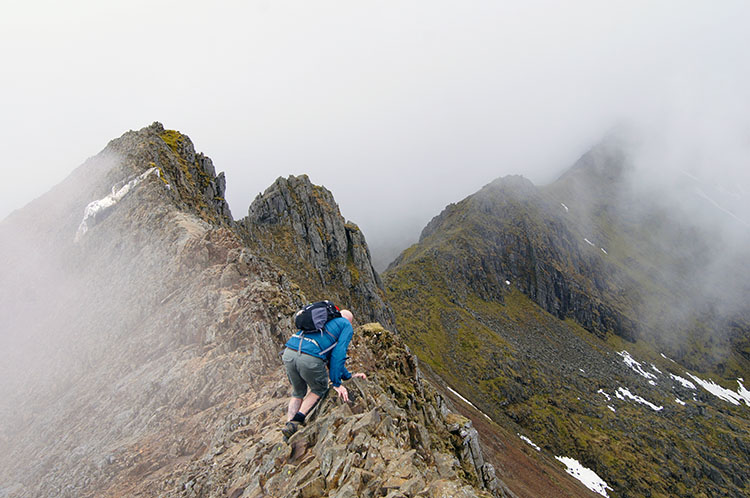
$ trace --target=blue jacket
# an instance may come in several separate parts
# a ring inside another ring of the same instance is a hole
[[[305,333],[301,339],[299,331],[286,342],[285,346],[295,351],[300,350],[300,340],[302,341],[301,352],[324,359],[329,363],[329,376],[333,385],[337,387],[341,385],[341,381],[350,379],[352,375],[345,366],[348,347],[353,335],[353,329],[347,318],[339,317],[326,322],[325,331],[317,333]],[[336,346],[326,352],[324,352],[337,341]]]

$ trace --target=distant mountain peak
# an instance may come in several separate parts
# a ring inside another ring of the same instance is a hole
[[[619,134],[611,134],[598,144],[582,155],[578,161],[558,178],[555,182],[564,182],[572,178],[593,185],[605,182],[610,183],[620,181],[628,171],[632,171],[633,166],[630,160],[630,154],[628,146],[630,139]]]
[[[489,188],[500,189],[506,189],[510,191],[527,191],[535,188],[534,184],[529,179],[522,175],[507,175],[496,179],[489,184],[485,186],[482,190]]]

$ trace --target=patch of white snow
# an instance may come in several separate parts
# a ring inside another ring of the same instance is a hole
[[[737,393],[733,391],[722,387],[712,381],[701,379],[689,373],[686,374],[707,391],[723,400],[739,406],[741,401],[744,401],[746,405],[750,406],[750,394],[738,380],[740,387]]]
[[[601,250],[604,254],[608,254],[608,253],[604,248],[600,248]]]
[[[608,401],[612,399],[611,398],[610,395],[605,392],[601,389],[600,389],[596,392],[602,394],[606,397]]]
[[[683,406],[687,405],[686,404],[686,403],[678,398],[675,398],[675,401],[679,404]]]
[[[562,207],[564,208],[567,213],[569,210],[569,209],[565,204],[561,202]]]
[[[661,356],[666,359],[674,363],[676,363],[675,361],[670,358],[666,356],[662,353],[660,353]]]
[[[595,246],[595,244],[588,239],[586,238],[584,238],[584,241],[588,244],[592,246]]]
[[[563,463],[566,467],[566,471],[585,485],[589,489],[608,498],[607,490],[611,490],[613,489],[593,471],[583,466],[575,459],[567,457],[556,456],[556,459]]]
[[[508,280],[505,281],[506,285],[511,285],[511,282]]]
[[[695,191],[697,195],[712,204],[718,209],[723,212],[727,214],[745,226],[750,228],[750,223],[744,220],[732,212],[722,206],[711,198],[700,189],[696,187]]]
[[[538,446],[534,443],[527,437],[519,434],[518,432],[517,434],[520,438],[522,440],[531,446],[538,451],[541,451],[540,447]]]
[[[107,210],[113,206],[123,198],[134,188],[146,178],[154,172],[158,173],[157,167],[152,167],[140,175],[132,179],[116,191],[114,185],[110,194],[101,199],[93,201],[86,206],[83,219],[78,228],[74,241],[78,242],[83,235],[89,230],[89,222],[93,220],[98,214]]]
[[[448,390],[474,409],[478,411],[489,420],[493,420],[490,417],[480,410],[474,405],[472,403],[462,396],[457,392],[448,386],[446,386]]]
[[[695,384],[684,378],[670,373],[670,377],[674,380],[678,382],[683,385],[683,387],[691,389],[696,389],[696,388]]]
[[[648,372],[643,368],[639,362],[632,358],[632,356],[625,350],[618,353],[623,359],[624,362],[633,370],[640,375],[648,379],[651,379],[650,384],[657,385],[652,381],[657,378],[654,374]]]
[[[743,399],[744,399],[745,403],[750,406],[750,391],[745,388],[743,384],[744,380],[742,378],[738,378],[737,381],[739,385],[738,391],[738,395]]]
[[[619,399],[624,400],[628,398],[639,403],[649,406],[652,410],[657,411],[661,411],[663,408],[663,406],[657,406],[641,397],[633,394],[626,388],[621,387],[617,390],[616,394]]]
[[[612,411],[616,413],[616,412],[615,408],[610,405],[607,405],[608,408]]]

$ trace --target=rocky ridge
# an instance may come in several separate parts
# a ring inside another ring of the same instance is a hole
[[[144,494],[191,496],[264,496],[271,485],[282,496],[346,496],[352,489],[364,496],[502,496],[504,488],[479,453],[476,435],[468,421],[448,412],[445,404],[419,376],[415,360],[395,336],[376,325],[362,327],[352,360],[373,373],[370,381],[355,383],[359,398],[352,406],[338,404],[332,395],[320,408],[316,419],[295,437],[291,448],[279,441],[288,390],[277,354],[289,331],[291,314],[308,299],[290,273],[275,264],[267,248],[245,244],[248,236],[256,232],[248,220],[235,224],[223,197],[224,181],[206,157],[196,153],[188,137],[155,124],[112,141],[100,155],[89,160],[58,187],[1,223],[3,261],[2,278],[18,286],[1,305],[2,323],[0,431],[0,496],[116,496]],[[383,307],[362,236],[329,216],[330,261],[312,257],[308,268],[318,264],[337,279],[353,268],[361,272],[353,285],[361,318]],[[76,237],[83,218],[92,206],[99,207],[85,232]],[[305,282],[310,295],[326,294],[330,289]],[[310,227],[327,222],[306,220]]]
[[[305,426],[285,444],[276,428],[279,422],[277,414],[284,411],[287,400],[284,378],[267,386],[268,391],[255,400],[243,399],[216,433],[204,458],[179,471],[165,476],[162,487],[143,488],[144,493],[247,497],[384,496],[394,497],[506,496],[491,466],[483,461],[476,434],[469,420],[449,410],[443,400],[421,378],[414,359],[397,337],[377,324],[369,324],[358,328],[355,335],[356,367],[373,373],[367,381],[356,379],[348,384],[353,401],[349,404],[339,402],[333,389],[310,416]],[[478,490],[469,483],[486,490]]]

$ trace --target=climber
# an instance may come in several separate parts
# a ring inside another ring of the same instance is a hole
[[[287,341],[282,357],[288,378],[293,388],[293,393],[289,403],[287,417],[288,421],[282,430],[285,440],[297,431],[299,424],[304,424],[307,415],[319,399],[328,393],[328,377],[339,397],[345,402],[349,402],[348,390],[340,383],[353,377],[366,379],[366,375],[362,373],[351,374],[345,367],[348,347],[353,335],[353,313],[345,309],[340,311],[340,316],[325,322],[325,333],[321,332],[313,335],[297,333]],[[326,364],[329,370],[327,375]]]

